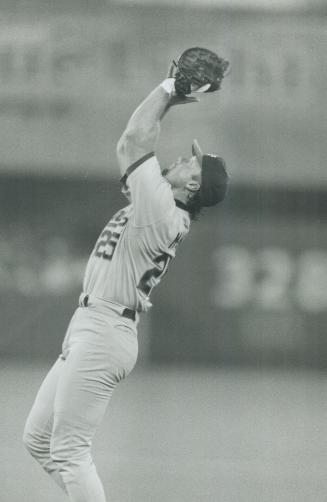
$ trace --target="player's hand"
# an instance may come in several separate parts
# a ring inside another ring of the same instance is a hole
[[[173,65],[170,65],[169,72],[175,80],[175,88],[176,94],[189,96],[192,92],[209,93],[219,90],[229,65],[228,61],[220,57],[214,52],[208,49],[201,47],[192,47],[184,51],[180,56],[177,62],[173,61]]]
[[[174,92],[171,97],[170,99],[169,106],[173,106],[199,102],[199,98],[192,96],[184,96],[178,95]],[[173,61],[168,69],[167,78],[174,78],[175,73],[177,68],[175,61]]]
[[[195,103],[201,101],[197,98],[192,96],[180,96],[173,94],[170,98],[169,104],[170,108],[172,106],[189,104],[190,103]]]

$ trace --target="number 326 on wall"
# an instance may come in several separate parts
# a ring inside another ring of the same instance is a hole
[[[214,286],[211,292],[211,297],[215,306],[224,309],[235,309],[250,306],[265,310],[281,310],[297,308],[307,312],[317,313],[327,310],[327,251],[320,249],[308,249],[296,254],[284,248],[269,247],[253,250],[243,246],[232,245],[219,247],[212,256],[213,263],[216,273]]]

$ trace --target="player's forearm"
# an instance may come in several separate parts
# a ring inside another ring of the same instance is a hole
[[[128,134],[135,135],[139,141],[148,141],[148,135],[151,139],[157,132],[158,126],[169,104],[170,96],[161,85],[157,86],[137,108],[132,115],[127,125],[125,133]]]
[[[120,162],[122,172],[130,164],[145,154],[155,150],[160,132],[160,122],[167,111],[169,107],[170,95],[160,84],[147,97],[137,108],[132,115],[123,134],[120,139],[117,146],[117,152]]]

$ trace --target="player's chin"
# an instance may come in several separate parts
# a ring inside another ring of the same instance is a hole
[[[163,176],[167,176],[176,166],[176,163],[174,163],[167,168],[162,169],[161,173],[162,173]]]

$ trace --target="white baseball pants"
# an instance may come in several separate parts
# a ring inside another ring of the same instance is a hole
[[[65,491],[71,502],[106,502],[103,486],[97,474],[90,452],[93,437],[107,407],[115,386],[130,373],[136,363],[138,348],[136,322],[123,317],[118,313],[102,305],[91,304],[87,307],[79,307],[75,312],[70,323],[64,340],[62,353],[47,375],[40,388],[26,423],[23,440],[30,453]]]

